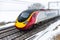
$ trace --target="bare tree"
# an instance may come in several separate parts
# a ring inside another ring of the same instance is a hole
[[[35,3],[33,4],[32,5],[27,8],[29,9],[41,9],[45,7],[39,3]]]

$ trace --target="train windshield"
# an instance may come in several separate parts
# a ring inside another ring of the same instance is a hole
[[[30,17],[31,12],[29,11],[25,11],[21,13],[18,17],[18,21],[21,22],[26,21],[24,20],[28,19],[29,15]]]
[[[23,12],[20,16],[23,18],[27,18],[29,15],[29,13],[27,12]]]

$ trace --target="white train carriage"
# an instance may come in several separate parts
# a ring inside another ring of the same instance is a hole
[[[48,9],[42,9],[34,10],[36,9],[32,10],[27,10],[22,12],[18,17],[15,24],[16,28],[20,29],[24,29],[22,30],[27,29],[28,29],[32,27],[32,25],[40,22],[46,20],[59,16],[59,14],[58,10]]]

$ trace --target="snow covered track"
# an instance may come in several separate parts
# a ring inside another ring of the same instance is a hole
[[[36,34],[36,33],[41,31],[47,28],[47,26],[48,26],[52,23],[53,23],[59,19],[60,19],[60,17],[56,18],[55,18],[49,21],[50,22],[45,22],[44,24],[40,25],[41,24],[35,25],[37,26],[32,29],[28,31],[21,31],[17,30],[13,25],[11,28],[5,29],[2,31],[1,29],[0,34],[0,39],[3,40],[22,40],[27,38],[31,36],[32,35]],[[39,28],[39,26],[40,26],[40,27]]]

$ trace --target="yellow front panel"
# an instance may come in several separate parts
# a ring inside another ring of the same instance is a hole
[[[16,21],[15,25],[19,28],[22,28],[26,26],[27,25],[22,22],[20,22]]]

